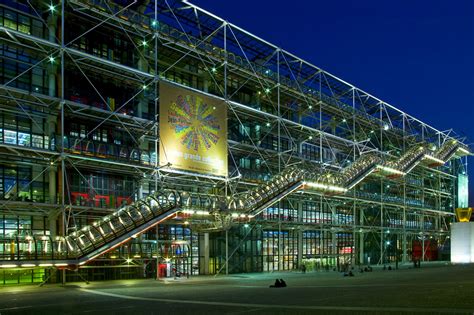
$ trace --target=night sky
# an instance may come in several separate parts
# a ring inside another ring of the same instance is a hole
[[[425,0],[415,1],[411,0],[385,1],[375,0],[303,1],[241,0],[237,1],[191,0],[195,4],[331,73],[440,130],[454,129],[458,134],[468,137],[467,143],[474,149],[474,0]],[[474,206],[474,178],[470,178],[470,205]],[[474,174],[474,158],[470,158],[469,174]]]

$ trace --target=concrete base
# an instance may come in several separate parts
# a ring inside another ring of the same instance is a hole
[[[474,263],[474,222],[459,222],[457,223],[452,223],[451,228],[451,263]]]

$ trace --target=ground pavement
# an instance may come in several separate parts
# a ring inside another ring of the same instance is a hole
[[[300,272],[244,274],[214,277],[210,276],[202,276],[186,279],[154,281],[150,279],[95,282],[89,284],[81,283],[71,283],[63,287],[59,285],[32,286],[0,286],[0,314],[136,314],[334,314],[474,314],[474,265],[457,265],[414,269],[386,270],[376,269],[372,272],[359,273],[355,271],[355,277],[344,277],[338,272],[308,272],[304,274]],[[288,285],[286,288],[269,288],[276,278],[284,278]]]

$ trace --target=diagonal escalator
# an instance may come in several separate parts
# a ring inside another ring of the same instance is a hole
[[[0,266],[20,266],[12,263],[20,262],[22,266],[53,265],[59,266],[76,265],[82,265],[126,242],[186,208],[191,198],[187,192],[168,191],[164,190],[137,201],[131,205],[125,206],[76,232],[64,237],[58,237],[54,240],[44,236],[37,240],[30,237],[23,240],[24,244],[21,247],[19,238],[11,241],[11,252],[0,257]],[[216,196],[215,202],[209,203],[208,210],[215,212],[239,213],[250,219],[290,194],[300,189],[316,190],[326,194],[339,194],[347,192],[372,173],[379,170],[386,172],[387,176],[391,174],[403,175],[409,172],[421,162],[426,161],[430,167],[442,165],[454,156],[461,156],[470,154],[467,146],[455,140],[446,141],[437,151],[430,151],[427,145],[418,145],[410,149],[397,160],[385,162],[380,156],[374,153],[365,154],[350,165],[337,172],[326,172],[321,175],[316,175],[312,172],[301,168],[292,167],[284,170],[270,180],[239,196],[226,200]],[[14,248],[33,248],[25,253],[15,252]]]

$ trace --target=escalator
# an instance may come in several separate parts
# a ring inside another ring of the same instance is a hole
[[[418,145],[411,148],[399,158],[393,161],[385,161],[378,155],[374,153],[365,154],[359,157],[355,162],[338,172],[326,172],[319,176],[315,176],[312,172],[294,168],[289,169],[276,176],[268,182],[261,185],[232,202],[234,207],[230,210],[243,211],[249,214],[253,217],[291,193],[301,188],[308,190],[317,190],[329,195],[342,194],[353,188],[373,172],[376,171],[381,171],[388,177],[397,177],[402,176],[408,173],[420,163],[426,161],[430,167],[440,166],[444,164],[455,155],[461,156],[470,154],[468,147],[456,140],[451,140],[446,142],[436,151],[430,150],[427,144]]]
[[[192,201],[194,197],[185,192],[169,191],[164,190],[149,196],[130,205],[125,206],[93,223],[65,237],[58,237],[53,240],[46,236],[36,239],[31,237],[3,240],[4,248],[10,248],[0,256],[0,266],[24,267],[54,265],[59,266],[82,265],[124,243],[174,215],[179,211],[195,207]],[[351,189],[374,171],[381,170],[389,174],[406,174],[421,162],[426,160],[432,166],[443,164],[455,155],[461,156],[469,154],[468,147],[456,141],[448,141],[436,151],[430,151],[427,146],[423,145],[409,150],[395,161],[386,162],[375,153],[363,155],[349,166],[336,173],[327,172],[319,176],[310,171],[294,167],[288,168],[268,181],[241,195],[228,200],[217,196],[210,198],[197,196],[202,207],[213,213],[221,212],[251,218],[290,194],[300,189],[316,190],[328,194],[341,194]]]
[[[21,261],[21,266],[54,265],[58,266],[75,265],[81,265],[105,253],[126,242],[172,216],[181,208],[181,200],[185,193],[179,193],[175,191],[166,191],[156,193],[134,203],[123,207],[93,223],[65,237],[56,237],[53,241],[48,237],[35,238],[31,237],[19,238],[8,240],[10,252],[2,257],[3,266],[12,262]]]

